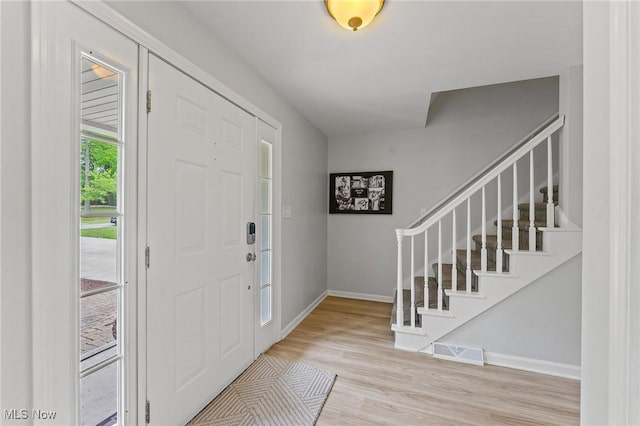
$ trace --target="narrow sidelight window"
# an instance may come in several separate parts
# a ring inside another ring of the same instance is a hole
[[[79,204],[79,305],[80,319],[78,327],[79,350],[80,420],[82,425],[97,425],[106,426],[121,423],[123,368],[123,329],[122,325],[123,287],[123,229],[126,217],[122,194],[123,182],[122,166],[123,160],[124,74],[115,67],[100,60],[89,53],[83,53],[81,59],[80,103],[79,168],[78,196]]]
[[[272,318],[272,227],[272,144],[263,140],[260,142],[259,151],[259,179],[260,183],[259,187],[260,205],[260,266],[260,310],[261,326],[267,324]]]

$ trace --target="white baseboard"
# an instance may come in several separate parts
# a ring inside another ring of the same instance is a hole
[[[282,330],[281,335],[281,340],[283,339],[297,327],[328,295],[327,291],[325,291],[316,299],[304,310],[298,315]]]
[[[549,361],[528,358],[485,351],[484,354],[486,363],[492,365],[522,370],[576,380],[580,380],[581,374],[581,370],[580,366],[565,364]]]
[[[393,303],[393,297],[391,296],[374,295],[370,294],[360,293],[348,292],[333,290],[328,290],[327,295],[337,297],[354,299],[372,301],[388,303]]]

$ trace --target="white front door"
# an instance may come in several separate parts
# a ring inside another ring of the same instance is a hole
[[[203,407],[253,361],[253,301],[256,247],[247,243],[247,222],[256,222],[256,130],[254,117],[151,54],[149,65],[149,85],[152,95],[152,104],[148,119],[148,245],[150,249],[150,263],[147,275],[147,390],[152,424],[184,424]]]

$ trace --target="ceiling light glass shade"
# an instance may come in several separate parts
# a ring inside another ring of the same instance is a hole
[[[372,22],[374,18],[380,11],[384,4],[384,0],[324,0],[325,5],[330,15],[344,28],[355,31],[365,27]]]

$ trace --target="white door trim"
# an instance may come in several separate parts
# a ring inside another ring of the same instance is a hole
[[[138,129],[137,180],[138,184],[137,193],[138,212],[137,223],[137,280],[138,284],[137,293],[137,357],[136,361],[137,368],[136,387],[131,389],[137,392],[133,397],[137,400],[136,409],[131,418],[138,419],[134,424],[142,425],[146,423],[144,406],[146,406],[147,388],[146,374],[147,370],[147,279],[145,252],[147,241],[147,228],[146,224],[147,212],[147,149],[148,141],[147,137],[148,121],[146,99],[148,87],[149,53],[145,47],[140,46],[138,60],[139,67],[138,94]]]
[[[2,56],[0,53],[0,142],[2,139],[2,101],[3,97],[2,84]],[[0,175],[0,238],[2,235],[2,183],[1,172]],[[2,254],[1,243],[0,245],[0,300],[2,300],[2,290],[3,286],[2,281]],[[2,351],[0,348],[0,377],[2,377]],[[0,143],[0,164],[2,164],[2,147]],[[0,29],[0,48],[2,45],[2,32]],[[3,401],[2,396],[2,388],[0,385],[0,401]],[[2,22],[2,8],[0,5],[0,22]],[[0,302],[0,320],[2,317],[2,305]],[[0,345],[2,341],[2,331],[0,326]]]
[[[50,198],[46,197],[49,187],[41,184],[47,181],[44,165],[51,158],[48,154],[44,130],[45,114],[41,109],[43,103],[46,74],[43,70],[44,65],[50,61],[49,56],[55,53],[46,48],[45,38],[49,30],[43,3],[35,2],[31,4],[32,59],[31,92],[31,150],[32,198],[31,203],[32,217],[32,311],[33,333],[32,337],[33,377],[33,406],[66,411],[59,413],[56,420],[63,423],[75,421],[75,407],[74,400],[77,395],[67,395],[56,391],[56,385],[61,389],[74,389],[74,378],[61,372],[74,371],[75,357],[58,352],[50,353],[49,349],[56,343],[70,348],[76,346],[67,338],[59,339],[52,323],[49,319],[53,317],[53,309],[61,299],[65,306],[71,302],[71,295],[66,292],[54,292],[52,288],[43,284],[52,259],[43,254],[42,239],[42,228],[46,227],[47,219],[41,213]],[[57,329],[66,328],[65,332],[70,335],[69,330],[73,329],[73,322],[70,317],[64,324],[56,323]],[[61,268],[53,268],[55,274]]]
[[[610,3],[610,103],[609,107],[610,121],[610,220],[610,283],[611,293],[609,313],[609,424],[636,424],[640,422],[639,390],[640,378],[640,360],[637,355],[640,348],[640,291],[637,285],[637,277],[640,272],[640,267],[632,254],[637,254],[640,247],[640,229],[635,218],[640,200],[638,189],[640,185],[640,150],[637,145],[640,135],[640,124],[637,118],[640,113],[640,40],[640,4],[628,0]]]

